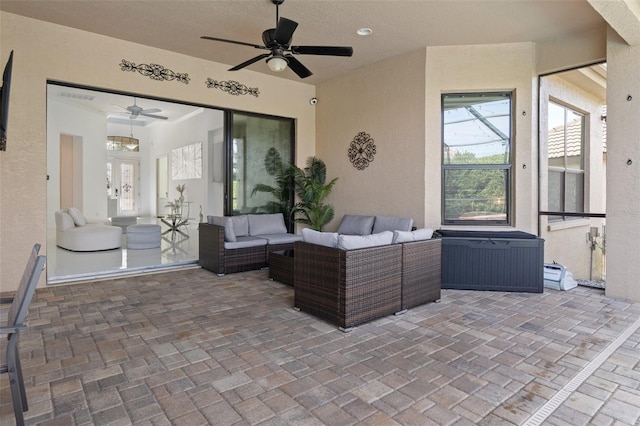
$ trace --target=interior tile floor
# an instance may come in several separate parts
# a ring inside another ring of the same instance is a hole
[[[118,249],[93,252],[73,252],[56,246],[55,237],[55,229],[48,232],[47,251],[47,268],[46,272],[48,284],[55,284],[129,274],[134,273],[196,265],[199,257],[198,248],[198,224],[193,222],[179,228],[182,233],[173,233],[160,219],[153,217],[138,217],[138,224],[160,224],[162,233],[161,248],[136,250],[127,249],[125,233],[122,237],[122,246]]]
[[[397,316],[390,316],[359,326],[348,333],[294,308],[294,288],[269,280],[267,270],[221,276],[196,268],[38,289],[29,313],[29,328],[19,342],[30,405],[27,424],[50,425],[432,425],[588,425],[637,425],[640,421],[640,304],[606,297],[602,290],[582,287],[563,292],[545,289],[543,294],[443,290],[441,302],[424,305]],[[6,376],[0,377],[0,425],[14,423]]]

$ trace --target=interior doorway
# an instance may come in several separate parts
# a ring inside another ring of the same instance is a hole
[[[60,202],[58,208],[62,209],[71,207],[82,206],[83,200],[82,196],[83,188],[82,157],[82,138],[64,134],[61,134],[59,143],[60,155],[59,161],[60,163]]]

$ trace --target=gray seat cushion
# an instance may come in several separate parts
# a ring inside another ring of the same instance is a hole
[[[303,237],[300,235],[286,233],[284,234],[278,233],[280,234],[272,234],[260,235],[257,237],[267,240],[270,245],[282,244],[286,244],[293,243],[297,241],[302,241]]]
[[[235,242],[225,242],[224,245],[225,249],[233,249],[253,247],[263,246],[267,246],[267,240],[263,238],[254,237],[248,236],[242,237],[237,237]]]

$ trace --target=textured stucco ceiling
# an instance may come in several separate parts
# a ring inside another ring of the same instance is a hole
[[[279,10],[280,15],[300,23],[293,37],[293,45],[347,45],[355,47],[352,58],[302,55],[296,57],[315,74],[303,81],[313,84],[415,49],[431,46],[517,42],[537,42],[556,39],[605,25],[605,21],[586,0],[415,0],[409,1],[373,0],[286,0]],[[214,0],[206,1],[184,0],[1,0],[0,10],[34,18],[234,66],[264,51],[245,46],[202,40],[200,36],[205,35],[260,44],[262,30],[276,26],[276,8],[270,0]],[[271,73],[263,60],[250,66],[251,71]],[[359,27],[372,27],[373,35],[366,37],[355,35]],[[288,69],[281,77],[297,80],[297,76]]]

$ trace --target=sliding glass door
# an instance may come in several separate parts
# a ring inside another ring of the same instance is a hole
[[[230,112],[229,117],[229,140],[228,153],[227,203],[225,214],[232,215],[251,213],[270,213],[283,212],[288,223],[287,211],[292,202],[293,198],[288,182],[283,179],[287,167],[294,159],[294,119]]]

